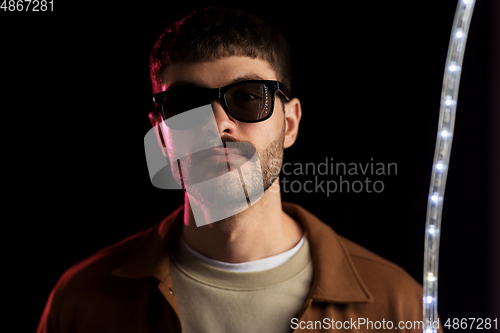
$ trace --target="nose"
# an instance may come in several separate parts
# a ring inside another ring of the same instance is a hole
[[[227,135],[234,135],[238,127],[237,122],[224,108],[221,100],[217,98],[212,101],[212,107],[214,115],[216,121],[220,136]]]

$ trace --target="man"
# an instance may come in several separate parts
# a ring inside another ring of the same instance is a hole
[[[159,39],[151,52],[151,73],[156,109],[149,115],[165,162],[175,181],[168,183],[148,156],[153,185],[163,187],[177,186],[184,190],[185,203],[159,224],[107,248],[71,268],[63,275],[51,294],[37,332],[276,332],[331,330],[361,332],[375,330],[422,331],[422,288],[402,269],[338,235],[329,227],[298,205],[280,202],[278,171],[281,167],[284,149],[295,144],[302,112],[300,101],[290,95],[291,72],[288,46],[279,32],[252,16],[237,10],[208,8],[171,25]]]

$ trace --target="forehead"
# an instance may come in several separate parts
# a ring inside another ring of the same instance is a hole
[[[175,85],[180,82],[194,84],[203,87],[212,88],[221,87],[243,79],[252,79],[277,80],[277,76],[275,71],[267,61],[257,58],[231,56],[223,58],[212,60],[188,63],[181,62],[168,65],[160,74],[161,84],[161,91],[165,90]]]

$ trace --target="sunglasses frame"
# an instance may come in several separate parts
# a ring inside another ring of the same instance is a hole
[[[237,82],[218,88],[213,88],[191,87],[191,89],[203,94],[211,104],[216,97],[223,103],[221,103],[224,109],[231,117],[240,122],[247,123],[257,123],[269,119],[272,115],[274,111],[275,98],[276,92],[280,92],[288,102],[290,99],[287,87],[282,82],[271,80],[246,80]],[[271,109],[269,113],[266,117],[256,120],[243,120],[233,114],[230,109],[226,100],[226,92],[230,89],[236,86],[250,83],[256,83],[263,84],[271,90],[272,101],[271,99]],[[165,114],[163,105],[166,97],[170,94],[186,88],[182,87],[163,91],[155,94],[154,93],[153,100],[158,107],[164,120],[168,119]]]

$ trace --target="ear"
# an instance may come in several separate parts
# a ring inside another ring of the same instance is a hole
[[[151,111],[148,116],[151,124],[155,129],[156,135],[157,135],[158,143],[160,146],[165,157],[168,157],[166,149],[166,145],[165,142],[160,125],[162,121],[162,117],[161,116],[158,112],[154,111]]]
[[[285,131],[284,148],[287,148],[293,145],[296,139],[298,133],[299,125],[302,113],[301,108],[301,104],[298,98],[294,98],[285,103],[285,121],[286,127]]]

